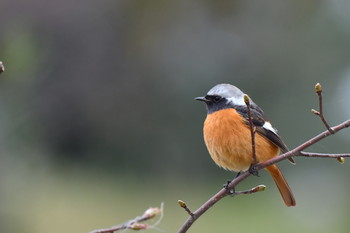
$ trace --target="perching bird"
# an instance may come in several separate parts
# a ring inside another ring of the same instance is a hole
[[[247,111],[247,106],[244,100],[244,93],[238,88],[229,84],[218,84],[208,91],[207,96],[194,98],[197,100],[205,102],[207,106],[207,116],[204,125],[204,139],[208,150],[212,158],[216,164],[225,169],[239,172],[248,170],[253,163],[252,145],[251,134]],[[256,162],[262,162],[272,158],[288,151],[286,146],[277,132],[277,131],[266,118],[262,109],[255,104],[251,99],[250,101],[250,107],[252,123],[256,130],[255,139]],[[266,168],[272,177],[276,184],[286,205],[289,206],[295,206],[296,202],[289,186],[277,165],[275,164]]]

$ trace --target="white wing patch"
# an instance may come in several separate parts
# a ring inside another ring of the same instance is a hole
[[[273,127],[270,122],[266,121],[265,121],[264,125],[262,127],[274,133],[275,134],[277,134],[277,130],[274,128]]]

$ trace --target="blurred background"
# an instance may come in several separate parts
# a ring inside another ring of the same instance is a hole
[[[325,129],[319,119],[310,113],[311,108],[319,108],[313,85],[319,82],[323,85],[325,114],[332,125],[342,122],[350,117],[350,2],[345,0],[321,1],[317,0],[215,1],[99,0],[52,1],[34,0],[0,0],[0,59],[7,69],[0,77],[0,232],[38,233],[85,232],[118,224],[139,215],[150,206],[158,206],[164,201],[165,215],[158,229],[152,229],[146,232],[176,232],[189,215],[177,205],[177,199],[183,199],[193,211],[220,189],[227,179],[232,179],[236,174],[218,168],[207,153],[202,136],[202,125],[206,115],[205,106],[192,98],[202,96],[216,83],[230,83],[239,87],[261,106],[291,149]],[[296,167],[284,161],[280,165],[297,199],[297,207],[291,208],[285,207],[272,180],[264,170],[259,177],[252,177],[239,185],[238,189],[247,189],[259,184],[268,185],[265,192],[222,200],[195,223],[190,232],[345,232],[349,231],[350,200],[350,166],[348,160],[343,166],[335,160],[298,158]],[[314,152],[335,153],[349,152],[350,130],[345,130],[307,149]]]

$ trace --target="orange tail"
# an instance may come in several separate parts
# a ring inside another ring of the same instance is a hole
[[[293,194],[290,188],[283,175],[277,166],[278,165],[272,165],[266,168],[269,172],[276,184],[284,201],[287,206],[295,206],[296,204]]]

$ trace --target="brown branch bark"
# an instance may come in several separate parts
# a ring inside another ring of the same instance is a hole
[[[186,203],[184,201],[180,200],[178,200],[178,205],[179,203],[180,207],[184,208],[184,209],[190,216],[194,216],[193,215],[192,211],[188,208]]]
[[[323,114],[322,95],[322,87],[318,82],[315,87],[316,92],[318,96],[319,104],[319,111],[313,110],[311,111],[316,115],[318,115],[328,130],[314,137],[290,151],[281,155],[261,163],[255,165],[254,169],[257,173],[259,170],[281,161],[289,158],[293,156],[316,157],[336,158],[339,162],[344,163],[344,157],[350,157],[350,154],[329,154],[317,153],[303,152],[303,150],[323,139],[341,130],[350,126],[350,119],[334,127],[330,127],[328,123]],[[235,187],[241,182],[251,175],[251,171],[246,171],[242,173],[228,184],[216,194],[194,212],[191,212],[191,216],[185,222],[178,232],[178,233],[182,233],[186,232],[197,219],[217,202],[226,196],[231,195],[253,193],[244,191],[240,192],[233,192],[230,190],[235,190]],[[254,142],[254,130],[250,120],[251,136],[252,140],[253,158],[254,158],[255,143]],[[247,106],[249,115],[250,106],[249,105],[249,98],[246,94],[244,100]]]
[[[279,162],[293,156],[316,157],[338,158],[343,157],[350,157],[350,154],[329,154],[313,153],[301,152],[305,149],[323,139],[331,135],[332,135],[329,130],[327,130],[314,137],[290,151],[279,156],[273,158],[264,162],[257,164],[255,167],[257,171],[262,169],[266,167]],[[251,175],[249,171],[247,171],[242,173],[228,184],[227,187],[222,189],[201,206],[197,210],[193,212],[193,215],[188,218],[183,225],[179,230],[178,233],[185,233],[199,217],[215,204],[223,198],[231,194],[230,190],[234,190],[237,185]],[[350,126],[350,119],[330,129],[335,133]]]
[[[163,205],[162,203],[160,208],[156,207],[156,208],[151,207],[144,212],[142,216],[137,217],[124,223],[110,228],[100,229],[89,232],[90,233],[112,233],[119,230],[129,229],[134,230],[142,230],[146,229],[153,228],[159,223],[162,217],[163,211]],[[160,218],[159,219],[155,224],[151,225],[141,222],[144,222],[155,217],[160,214]]]
[[[312,109],[312,111],[315,115],[319,116],[323,123],[327,129],[331,134],[334,134],[334,130],[333,132],[329,124],[325,118],[323,113],[323,109],[322,90],[323,92],[321,84],[317,83],[315,86],[315,90],[318,96],[319,102],[319,111]]]
[[[349,153],[339,154],[332,154],[322,153],[306,152],[302,152],[304,151],[300,152],[300,156],[309,157],[317,157],[330,158],[334,158],[349,157],[350,155]]]
[[[255,128],[252,121],[251,115],[250,104],[250,100],[248,95],[244,95],[244,101],[247,107],[247,111],[249,124],[250,128],[251,136],[251,144],[252,148],[253,166],[257,163],[256,155],[255,142]],[[253,168],[252,166],[251,168]],[[256,175],[258,175],[257,173]]]

